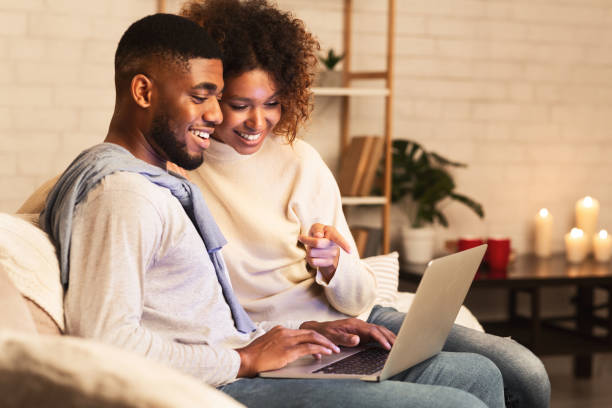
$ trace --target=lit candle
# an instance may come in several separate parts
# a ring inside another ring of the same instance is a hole
[[[576,203],[576,227],[582,229],[587,239],[587,252],[592,251],[592,238],[596,231],[598,221],[599,207],[599,201],[589,196],[587,196]]]
[[[545,258],[550,256],[552,251],[552,241],[553,219],[551,214],[546,208],[542,208],[538,213],[535,220],[535,254],[539,257]]]
[[[610,260],[612,253],[612,239],[605,229],[600,231],[593,238],[593,244],[594,256],[597,261],[602,262],[606,262]]]
[[[569,262],[576,263],[582,262],[585,258],[587,254],[587,241],[584,233],[581,229],[577,228],[572,228],[570,232],[565,235],[566,258]]]

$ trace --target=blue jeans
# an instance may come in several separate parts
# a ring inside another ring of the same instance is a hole
[[[262,407],[359,407],[370,408],[374,407],[449,408],[504,408],[503,393],[503,384],[500,372],[491,361],[477,354],[465,353],[443,352],[383,382],[373,383],[356,380],[289,379],[247,378],[222,386],[220,390],[251,408]]]
[[[513,340],[484,333],[458,325],[454,325],[443,348],[444,351],[453,352],[465,352],[474,353],[485,357],[492,361],[500,370],[507,394],[506,399],[511,407],[548,408],[550,403],[550,382],[545,369],[539,358],[526,348]],[[404,318],[404,313],[399,312],[394,309],[375,306],[368,318],[368,322],[384,326],[397,333]]]
[[[415,408],[435,407],[446,408],[504,408],[503,380],[499,369],[491,360],[477,353],[443,351],[437,355],[381,383],[371,383],[355,380],[285,379],[247,378],[220,387],[221,390],[249,407],[302,407],[306,406],[327,407],[392,407],[405,406]],[[404,315],[391,308],[383,308],[375,306],[368,321],[386,326],[397,333]]]

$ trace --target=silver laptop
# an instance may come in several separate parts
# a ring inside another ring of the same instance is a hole
[[[433,260],[428,265],[418,287],[410,308],[405,317],[392,349],[388,351],[374,345],[342,349],[340,353],[329,356],[324,356],[319,360],[307,355],[281,369],[260,373],[260,377],[279,378],[319,378],[338,379],[355,378],[367,381],[382,381],[433,356],[441,351],[484,255],[487,244]]]

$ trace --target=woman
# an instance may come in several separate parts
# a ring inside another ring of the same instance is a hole
[[[296,139],[297,128],[308,120],[311,109],[311,86],[318,44],[300,21],[261,0],[247,1],[210,0],[189,2],[182,9],[182,14],[204,26],[220,45],[223,53],[225,87],[221,103],[224,120],[212,136],[211,145],[200,168],[189,173],[189,178],[200,187],[212,212],[229,242],[223,251],[235,291],[244,307],[256,321],[284,318],[327,320],[360,314],[370,322],[383,325],[397,332],[404,315],[390,308],[371,307],[376,285],[372,271],[360,260],[341,208],[340,194],[333,176],[316,151],[304,141]],[[538,358],[514,341],[455,326],[443,350],[479,353],[491,359],[502,372],[507,393],[506,400],[513,399],[525,407],[547,407],[549,402],[550,386],[545,369]]]

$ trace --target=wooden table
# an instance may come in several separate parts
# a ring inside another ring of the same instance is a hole
[[[548,259],[539,259],[532,255],[520,256],[506,271],[496,272],[479,269],[470,291],[477,288],[503,288],[509,291],[506,320],[481,323],[487,332],[502,336],[510,336],[539,355],[574,355],[574,373],[576,377],[587,378],[591,376],[593,353],[612,351],[612,263],[598,263],[591,259],[576,265],[567,263],[563,254],[557,254]],[[573,312],[570,316],[541,317],[541,292],[547,288],[560,286],[573,287],[577,293],[573,299]],[[418,284],[425,268],[424,265],[401,264],[400,278]],[[529,297],[530,314],[522,316],[517,309],[517,297],[519,293],[526,293]],[[594,305],[595,290],[605,291],[608,300],[602,305]]]

